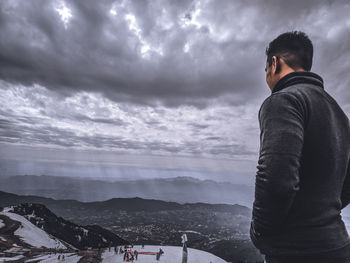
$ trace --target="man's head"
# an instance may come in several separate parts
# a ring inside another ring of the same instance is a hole
[[[267,58],[265,72],[266,70],[266,81],[269,87],[272,91],[274,87],[278,80],[287,74],[296,71],[310,71],[312,66],[313,50],[313,45],[311,41],[305,33],[298,31],[293,31],[291,32],[287,32],[280,35],[277,38],[270,42],[268,48],[266,48],[266,54]]]

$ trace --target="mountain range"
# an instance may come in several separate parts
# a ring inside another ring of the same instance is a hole
[[[0,177],[0,190],[22,195],[37,195],[57,199],[71,199],[84,202],[103,201],[108,199],[121,197],[125,198],[138,197],[148,199],[153,199],[183,203],[192,203],[199,202],[215,204],[215,203],[238,204],[250,207],[252,206],[254,191],[253,187],[242,184],[235,184],[228,182],[218,182],[211,180],[202,180],[191,177],[182,177],[134,180],[111,181],[95,180],[80,178],[53,176],[41,175],[43,176],[28,175],[23,176],[16,176]]]

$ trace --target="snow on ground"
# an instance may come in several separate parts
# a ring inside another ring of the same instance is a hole
[[[24,261],[27,263],[33,262],[37,262],[39,260],[40,263],[55,263],[59,262],[70,263],[76,263],[80,260],[81,256],[79,256],[73,253],[65,253],[61,254],[52,254],[40,256],[29,260]],[[58,261],[58,256],[60,255],[65,255],[65,259],[63,260]]]
[[[4,221],[0,219],[0,228],[4,227],[6,225],[2,222]]]
[[[33,224],[24,217],[20,215],[14,213],[8,212],[0,212],[0,214],[7,216],[11,219],[20,222],[22,226],[17,229],[14,234],[18,236],[26,243],[32,246],[36,247],[57,248],[61,248],[65,249],[67,247],[58,240],[51,236],[43,230],[39,228]]]
[[[48,255],[41,255],[25,261],[26,263],[33,262],[37,262],[38,260],[42,260],[52,258],[54,257],[56,260],[58,256],[54,255],[50,255],[52,254]]]
[[[156,260],[156,255],[147,255],[139,254],[138,259],[133,262],[142,263],[155,263],[159,262],[172,263],[177,263],[182,262],[182,247],[178,246],[162,246],[147,245],[143,248],[140,246],[134,246],[132,250],[136,250],[139,252],[158,252],[160,247],[164,252],[164,254],[162,254],[159,261]],[[188,248],[188,263],[223,263],[227,263],[226,261],[210,253],[196,249]],[[103,260],[102,263],[119,263],[123,262],[123,254],[115,254],[115,253],[112,247],[110,253],[107,248],[107,250],[103,252],[102,257]]]
[[[348,216],[344,216],[343,214],[342,218],[343,222],[344,222],[348,232],[350,233],[350,217]]]
[[[25,256],[21,255],[16,255],[18,256],[10,257],[0,257],[0,262],[5,262],[9,261],[11,262],[15,260],[19,260],[23,258]]]
[[[7,206],[9,207],[5,207],[3,210],[3,212],[9,212],[13,211],[14,207],[12,206]]]

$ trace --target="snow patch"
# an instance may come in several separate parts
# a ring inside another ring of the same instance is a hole
[[[0,229],[6,225],[4,223],[3,220],[0,219]]]
[[[133,250],[137,250],[139,252],[158,252],[160,247],[165,253],[161,255],[160,260],[161,262],[172,263],[177,263],[182,262],[182,247],[178,246],[161,246],[147,245],[143,248],[137,245],[133,247]],[[196,249],[188,248],[188,263],[199,263],[197,262],[206,263],[210,262],[215,263],[227,263],[226,261],[210,253],[200,250]],[[115,254],[115,252],[106,250],[102,255],[102,263],[108,263],[123,262],[123,254]],[[136,262],[141,263],[152,263],[156,262],[156,255],[151,255],[139,254]]]
[[[87,236],[89,231],[90,230],[88,230],[84,228],[83,227],[84,236]]]
[[[8,206],[10,207],[5,207],[2,212],[9,212],[13,211],[14,207],[12,206]]]
[[[21,226],[16,230],[14,234],[18,236],[26,243],[32,246],[40,248],[40,247],[53,248],[59,248],[66,249],[66,246],[61,243],[61,242],[44,231],[33,224],[24,217],[20,215],[14,213],[8,212],[0,212],[0,214],[7,216],[11,219],[20,222]]]
[[[30,251],[30,249],[26,248],[19,247],[18,245],[14,243],[12,246],[14,246],[10,248],[4,251],[4,252],[16,254],[20,254],[21,253]]]
[[[34,212],[34,211],[33,209],[32,214],[28,215],[25,215],[25,216],[29,221],[31,218],[35,218],[36,216]]]
[[[81,237],[80,235],[75,235],[75,236],[78,240],[80,242],[82,238]]]
[[[183,231],[179,231],[177,232],[191,233],[202,235],[201,233],[196,231],[190,230],[187,230]]]
[[[25,257],[22,255],[16,255],[18,256],[10,257],[0,257],[0,262],[9,262],[7,261],[11,262],[15,260],[19,260]]]

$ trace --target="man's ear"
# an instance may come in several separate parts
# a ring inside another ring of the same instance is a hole
[[[276,74],[277,66],[277,58],[278,57],[274,56],[272,58],[272,66],[271,70],[273,74]]]

